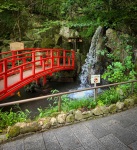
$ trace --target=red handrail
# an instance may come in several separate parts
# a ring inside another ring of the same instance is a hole
[[[51,74],[54,72],[62,70],[73,70],[74,68],[75,57],[75,53],[73,50],[55,49],[35,48],[27,48],[29,49],[18,50],[12,51],[14,50],[4,53],[0,53],[0,57],[5,57],[0,60],[0,100],[2,100],[7,97],[11,95],[14,92],[27,84],[41,77],[46,75]]]

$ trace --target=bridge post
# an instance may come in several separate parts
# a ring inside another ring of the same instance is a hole
[[[67,51],[63,50],[63,66],[65,66],[66,62],[66,52]]]
[[[50,50],[51,63],[51,68],[53,68],[54,59],[53,50]]]
[[[60,54],[59,56],[60,52],[61,51],[57,51],[57,65],[59,68],[60,64]]]
[[[0,63],[0,74],[3,70],[3,65],[4,64]]]
[[[4,89],[7,89],[7,59],[4,59],[4,65],[3,63],[4,67]]]
[[[35,75],[35,52],[33,50],[32,55],[32,74]]]

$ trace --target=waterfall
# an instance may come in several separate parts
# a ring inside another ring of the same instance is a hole
[[[80,75],[80,77],[81,83],[79,88],[77,89],[82,89],[88,87],[90,87],[88,82],[88,78],[90,78],[90,76],[95,74],[98,73],[97,69],[96,65],[97,67],[98,58],[96,52],[96,51],[101,48],[100,47],[101,45],[99,43],[100,37],[102,38],[101,34],[102,28],[103,27],[99,26],[96,31],[92,38],[91,43],[88,54],[87,55],[87,59],[86,57],[85,63],[82,67],[82,71]],[[93,96],[94,92],[93,90],[87,90],[89,91],[84,91],[76,93],[70,94],[69,95],[70,98],[75,99],[80,99],[78,98]]]
[[[89,51],[87,55],[87,57],[85,61],[85,63],[82,67],[82,70],[80,76],[80,80],[81,82],[80,87],[83,88],[88,86],[89,85],[88,81],[88,77],[91,75],[94,75],[96,72],[95,66],[98,60],[97,59],[96,51],[98,47],[98,41],[101,34],[102,28],[103,27],[99,26],[96,31],[93,37],[92,38],[91,43],[91,47],[90,45]]]

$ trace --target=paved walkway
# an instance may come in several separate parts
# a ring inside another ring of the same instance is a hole
[[[137,107],[136,107],[129,110],[119,113],[106,117],[94,120],[87,121],[72,125],[59,128],[48,131],[41,133],[32,134],[31,136],[27,136],[17,140],[1,145],[0,146],[0,150],[137,150]]]

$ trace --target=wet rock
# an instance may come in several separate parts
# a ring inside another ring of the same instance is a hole
[[[59,114],[57,117],[57,119],[58,123],[62,124],[65,123],[66,118],[66,114],[62,113],[63,114]]]
[[[9,128],[8,135],[9,138],[15,137],[19,135],[20,133],[20,127],[18,126],[13,126]]]
[[[111,104],[109,107],[109,112],[111,113],[115,113],[117,110],[116,104]]]
[[[118,110],[122,110],[124,107],[124,102],[118,102],[117,101],[116,106]]]
[[[81,111],[80,110],[76,110],[78,111],[75,111],[75,119],[78,120],[78,121],[83,119],[83,116]]]
[[[132,98],[128,99],[125,99],[124,102],[125,107],[130,107],[134,105],[134,99],[130,99]]]
[[[73,114],[69,114],[66,118],[66,123],[70,123],[75,121],[75,118]]]
[[[99,106],[96,107],[96,108],[92,110],[93,114],[96,116],[102,115],[103,113],[103,112]]]

